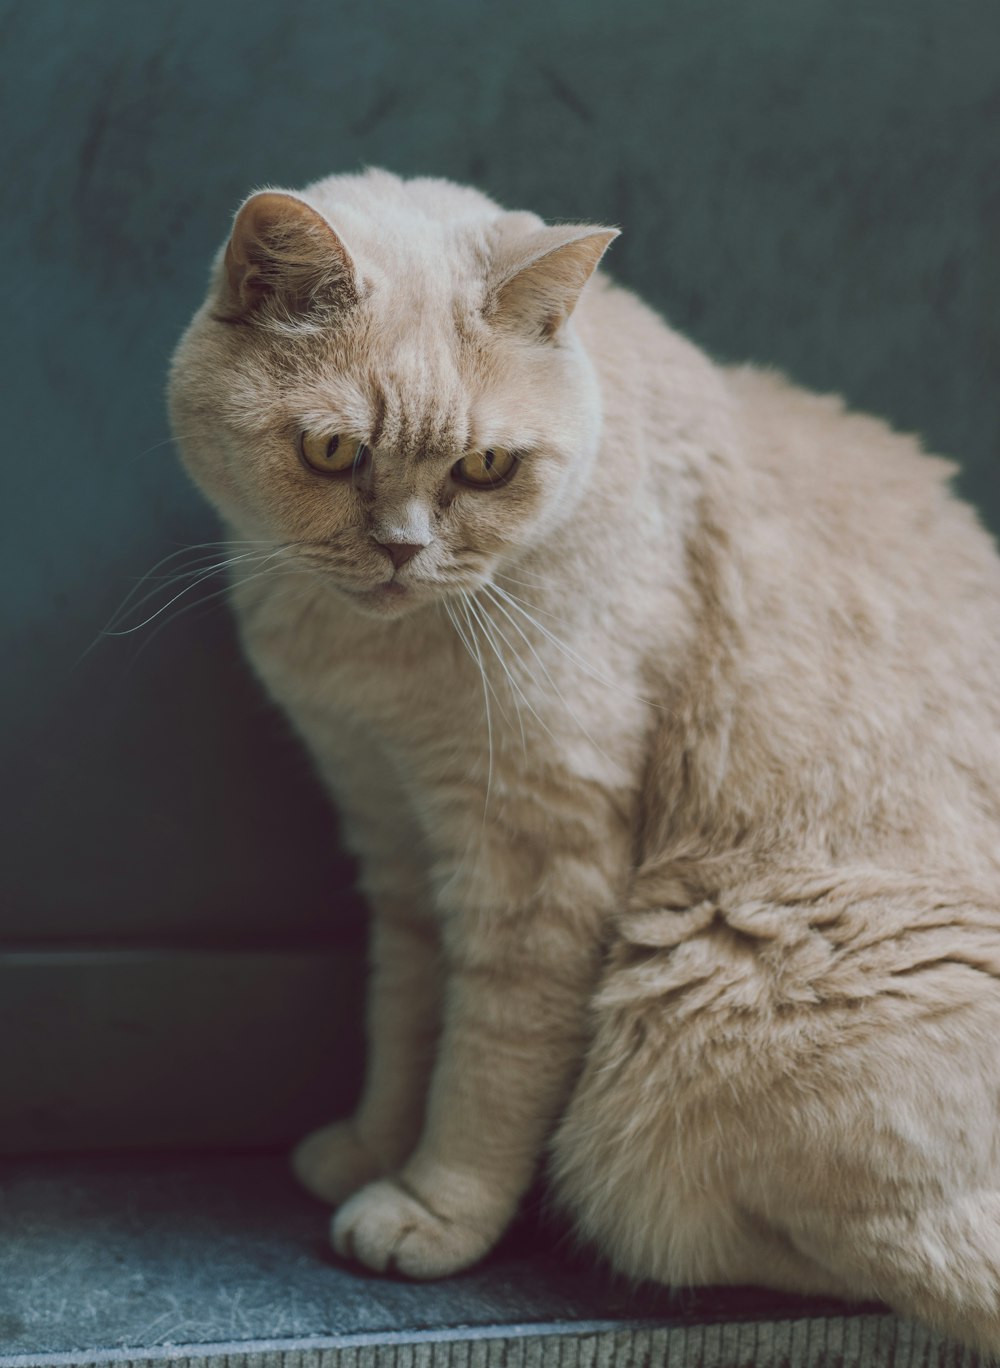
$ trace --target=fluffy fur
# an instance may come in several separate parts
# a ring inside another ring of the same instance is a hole
[[[548,1145],[553,1188],[583,1234],[625,1274],[672,1283],[735,1282],[882,1299],[978,1345],[1000,1349],[1000,563],[976,517],[947,490],[951,468],[881,423],[752,368],[721,370],[627,292],[590,273],[614,233],[507,213],[471,189],[371,172],[249,200],[172,367],[171,408],[188,467],[235,535],[256,547],[234,576],[233,600],[250,662],[304,739],[341,812],[373,912],[369,1078],[358,1113],[306,1140],[295,1161],[305,1184],[335,1204],[334,1246],[372,1268],[434,1278],[467,1266],[495,1244]],[[301,432],[367,444],[352,474],[320,475],[300,458]],[[489,448],[517,454],[514,478],[494,490],[460,485],[454,463]]]

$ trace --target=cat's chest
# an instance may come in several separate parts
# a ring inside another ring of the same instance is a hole
[[[628,782],[637,760],[636,743],[642,728],[643,705],[589,667],[569,642],[554,643],[544,635],[515,637],[509,623],[502,638],[497,624],[433,608],[392,621],[370,620],[332,596],[316,595],[284,608],[280,597],[236,598],[237,614],[247,652],[270,693],[290,715],[313,748],[334,753],[356,733],[371,737],[405,770],[426,781],[490,782],[505,773],[512,784],[542,769],[568,771],[617,786]]]
[[[449,687],[456,683],[452,646],[431,612],[418,631],[412,622],[383,622],[367,620],[329,594],[318,593],[286,608],[278,596],[234,597],[245,648],[257,672],[278,703],[298,718],[326,718],[339,723],[352,721],[390,736],[419,717],[433,714],[438,719],[447,712]]]

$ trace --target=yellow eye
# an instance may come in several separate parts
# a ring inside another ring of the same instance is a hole
[[[514,453],[502,448],[492,448],[481,452],[472,453],[465,457],[454,465],[451,472],[454,479],[460,483],[483,489],[497,487],[505,483],[511,477],[517,464],[517,458]]]
[[[363,469],[370,458],[370,448],[356,440],[336,435],[331,436],[311,434],[303,432],[300,439],[300,448],[303,459],[313,469],[323,474],[339,474]]]

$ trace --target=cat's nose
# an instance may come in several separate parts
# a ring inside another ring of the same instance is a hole
[[[388,555],[397,570],[406,563],[421,550],[424,549],[424,544],[417,544],[393,542],[377,542]]]

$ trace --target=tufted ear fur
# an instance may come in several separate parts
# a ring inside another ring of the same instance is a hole
[[[300,315],[317,308],[346,308],[357,302],[359,295],[356,268],[345,244],[325,219],[302,200],[283,192],[264,191],[250,197],[238,212],[224,258],[223,301],[217,316],[226,321],[250,321],[263,314]]]
[[[519,241],[516,251],[507,253],[502,263],[496,263],[493,285],[487,300],[487,316],[494,324],[546,340],[553,338],[574,309],[581,291],[619,230],[585,225],[558,225],[540,228]]]

